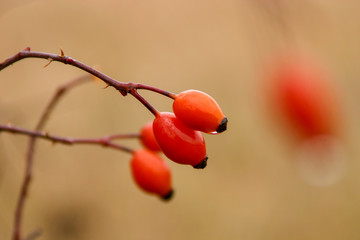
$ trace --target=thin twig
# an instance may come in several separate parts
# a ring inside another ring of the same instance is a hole
[[[21,236],[22,232],[21,230],[22,224],[22,216],[27,194],[30,186],[32,175],[32,171],[34,159],[34,152],[36,140],[36,136],[31,136],[28,147],[25,164],[25,172],[22,184],[15,211],[14,225],[13,234],[13,240],[19,240],[23,237]],[[64,85],[58,88],[54,95],[47,106],[45,108],[35,128],[36,131],[40,131],[44,126],[49,116],[60,99],[64,94],[68,90],[82,83],[86,82],[90,80],[90,75],[85,75],[75,79]]]
[[[36,131],[18,127],[9,124],[7,125],[0,125],[0,131],[29,136],[32,137],[39,138],[50,141],[54,143],[59,143],[67,145],[82,144],[87,144],[98,145],[115,149],[131,153],[135,150],[112,142],[112,139],[117,138],[117,137],[108,136],[96,138],[78,138],[64,137],[56,135],[49,134],[45,132]],[[129,136],[135,136],[135,134],[129,134]],[[113,136],[119,136],[118,134]]]
[[[159,115],[159,112],[145,99],[138,93],[136,89],[131,89],[130,92],[131,96],[132,95],[144,105],[155,117]]]
[[[107,137],[106,138],[110,141],[120,139],[138,138],[139,138],[142,136],[138,133],[130,133],[128,134],[117,134],[111,135]]]
[[[161,94],[170,98],[174,99],[176,98],[176,94],[162,90],[163,89],[156,88],[151,86],[138,83],[136,83],[134,88],[137,89],[142,89],[151,91]]]
[[[52,111],[60,99],[64,94],[67,91],[71,88],[72,88],[86,82],[89,82],[91,79],[89,75],[83,75],[63,85],[57,89],[53,97],[48,104],[44,110],[38,123],[35,129],[39,131],[40,130],[44,127],[44,125]]]

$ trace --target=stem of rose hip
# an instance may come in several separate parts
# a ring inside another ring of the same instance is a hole
[[[142,89],[152,91],[160,94],[170,98],[175,99],[177,95],[173,93],[167,91],[154,87],[142,84],[135,84],[134,88],[137,89]]]
[[[144,105],[155,117],[159,115],[159,112],[145,99],[138,93],[136,89],[130,89],[130,91],[129,91],[131,95],[132,95]]]

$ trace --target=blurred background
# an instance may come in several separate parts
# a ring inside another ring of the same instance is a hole
[[[206,92],[215,98],[229,119],[228,130],[220,135],[205,135],[209,160],[207,169],[199,170],[169,162],[172,172],[175,191],[174,199],[166,203],[139,190],[132,180],[129,168],[130,154],[94,146],[66,146],[39,140],[35,156],[34,176],[24,214],[24,236],[39,227],[44,230],[40,239],[64,240],[121,239],[189,239],[242,239],[246,240],[269,239],[360,239],[358,222],[360,218],[359,135],[360,50],[359,1],[285,0],[172,1],[86,0],[71,1],[19,0],[0,0],[0,62],[28,46],[35,51],[59,53],[61,47],[66,54],[91,66],[98,65],[104,73],[120,81],[145,83],[174,93],[193,88]],[[301,176],[294,162],[294,150],[288,135],[268,110],[263,90],[263,64],[283,49],[300,49],[308,53],[326,67],[333,79],[341,104],[345,125],[341,142],[347,169],[330,184],[321,187],[311,184]],[[54,111],[45,128],[49,133],[72,137],[97,137],[110,134],[136,132],[153,116],[132,96],[124,97],[112,89],[103,89],[104,85],[90,82],[70,91]],[[0,124],[10,122],[17,126],[33,129],[43,109],[58,86],[84,74],[79,69],[54,62],[45,69],[46,59],[26,59],[0,72]],[[15,206],[24,170],[24,160],[28,141],[27,137],[0,133],[0,239],[10,239]],[[154,93],[141,91],[143,95],[160,111],[171,111],[172,100]],[[140,145],[136,140],[122,141],[127,146],[139,149]]]

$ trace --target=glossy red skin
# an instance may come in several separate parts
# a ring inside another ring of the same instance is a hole
[[[152,122],[148,122],[141,130],[140,137],[141,142],[143,145],[145,147],[153,151],[161,151],[161,149],[156,140],[153,131]]]
[[[200,91],[194,90],[187,90],[177,95],[173,103],[173,110],[175,115],[186,125],[190,128],[204,132],[209,133],[216,132],[221,122],[225,117],[216,101],[212,97],[205,93]]]
[[[195,166],[202,162],[206,156],[206,150],[205,141],[201,133],[201,132],[191,129],[186,126],[172,113],[162,112],[155,119],[153,123],[153,130],[157,141],[162,150],[167,157],[177,163],[183,164],[187,164]]]
[[[133,178],[136,183],[140,188],[149,193],[153,193],[163,197],[169,194],[172,190],[172,186],[171,173],[169,168],[165,161],[159,156],[155,153],[149,150],[145,149],[141,149],[134,152],[130,164]]]
[[[337,134],[338,128],[338,115],[337,110],[338,106],[333,92],[327,78],[323,72],[314,65],[302,58],[293,56],[281,60],[274,71],[273,79],[275,82],[275,95],[279,109],[285,119],[295,130],[299,136],[307,138],[317,135],[333,135]]]

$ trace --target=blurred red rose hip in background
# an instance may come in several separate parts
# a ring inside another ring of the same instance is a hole
[[[291,127],[294,134],[301,138],[308,138],[320,135],[328,135],[335,136],[339,134],[340,128],[340,112],[338,100],[333,87],[330,77],[322,67],[311,59],[299,54],[287,54],[275,59],[272,63],[270,73],[270,87],[272,94],[272,98],[274,106],[284,123]]]
[[[321,65],[317,63],[310,57],[296,53],[282,55],[272,60],[268,74],[268,88],[270,95],[271,110],[271,114],[277,117],[278,124],[294,141],[292,157],[302,178],[309,184],[319,186],[323,186],[332,184],[338,181],[343,174],[345,165],[346,154],[343,148],[342,137],[342,129],[343,115],[340,108],[340,102],[330,76]]]

